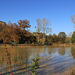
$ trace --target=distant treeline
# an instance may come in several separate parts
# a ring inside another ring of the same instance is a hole
[[[2,43],[9,44],[48,44],[49,45],[55,43],[75,43],[75,32],[73,32],[72,37],[67,37],[65,33],[66,32],[59,32],[59,34],[58,35],[54,34],[53,35],[49,34],[51,35],[46,35],[46,34],[43,29],[43,32],[37,32],[37,31],[32,33],[27,29],[31,27],[31,26],[29,21],[25,19],[26,20],[19,20],[17,24],[15,23],[12,24],[10,20],[7,25],[5,22],[0,21],[0,44],[4,44]],[[41,20],[36,20],[39,21]],[[38,28],[37,30],[39,31]],[[44,26],[44,23],[43,24]]]

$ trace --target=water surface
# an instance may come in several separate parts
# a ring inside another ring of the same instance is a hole
[[[27,74],[25,75],[29,74],[28,75],[30,74],[31,75],[31,70],[30,72],[31,64],[32,60],[31,60],[32,58],[37,56],[37,57],[41,58],[39,60],[39,64],[40,68],[37,70],[37,74],[40,75],[49,75],[55,73],[59,73],[70,69],[70,67],[74,66],[75,62],[75,47],[50,47],[44,46],[46,47],[36,46],[38,47],[31,46],[33,47],[11,47],[7,48],[7,51],[4,47],[0,47],[0,74],[1,75],[1,74],[6,75],[6,73],[8,74],[12,71],[14,75],[22,75],[20,74],[24,75]],[[7,54],[8,53],[10,54]]]

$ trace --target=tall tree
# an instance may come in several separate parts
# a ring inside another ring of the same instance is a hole
[[[26,19],[24,20],[19,20],[18,23],[21,30],[21,38],[20,42],[21,41],[21,39],[24,44],[26,40],[26,38],[27,40],[30,35],[30,31],[29,33],[27,29],[31,27],[30,22]]]
[[[43,44],[45,41],[45,33],[47,35],[50,31],[51,33],[51,25],[48,20],[44,19],[42,19],[42,24],[43,36]]]
[[[36,29],[37,27],[38,39],[38,44],[39,42],[39,36],[41,29],[41,20],[39,19],[37,19],[37,25]]]

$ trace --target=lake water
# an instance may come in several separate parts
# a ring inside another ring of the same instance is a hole
[[[70,69],[70,67],[74,66],[75,62],[75,47],[52,47],[44,46],[46,47],[40,46],[35,47],[33,46],[31,47],[8,47],[6,50],[4,47],[0,47],[0,75],[7,75],[5,74],[9,75],[11,72],[15,75],[22,75],[20,74],[25,75],[31,75],[31,64],[33,57],[39,57],[39,68],[36,73],[39,75],[52,75],[54,73],[61,73],[65,71]]]

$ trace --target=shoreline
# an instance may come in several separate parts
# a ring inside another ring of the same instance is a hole
[[[12,44],[14,45],[10,44],[6,44],[6,47],[38,47],[36,46],[42,47],[40,46],[44,47],[48,46],[49,47],[74,47],[75,45],[75,44],[67,44],[63,43],[65,44],[59,44],[47,45],[39,45],[27,44]],[[0,47],[5,47],[4,44],[0,44]]]

